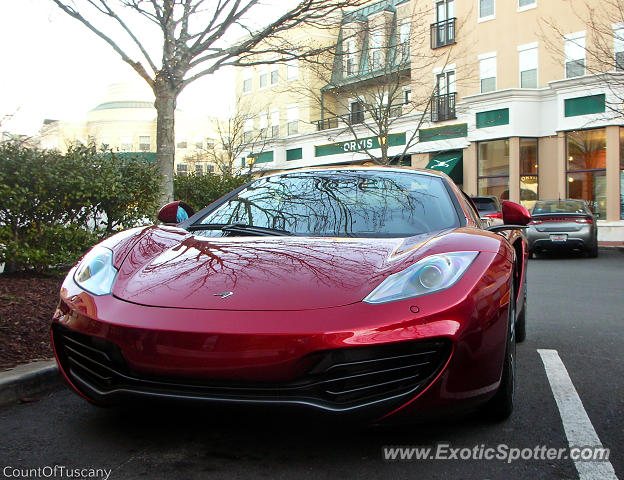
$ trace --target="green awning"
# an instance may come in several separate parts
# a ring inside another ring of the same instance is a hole
[[[461,185],[463,182],[463,153],[460,149],[455,151],[444,152],[436,155],[430,160],[426,167],[426,168],[443,172],[453,179],[454,182]]]

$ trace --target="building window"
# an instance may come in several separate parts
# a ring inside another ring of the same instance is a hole
[[[600,218],[605,218],[606,212],[606,128],[595,129],[566,132],[567,174],[567,198],[580,199],[588,202],[593,212],[598,214]]]
[[[266,138],[268,135],[268,114],[266,113],[260,113],[259,118],[260,134],[261,138]]]
[[[455,42],[455,23],[454,0],[442,0],[436,2],[436,23],[431,26],[431,45],[433,49],[452,44]]]
[[[247,93],[251,92],[252,88],[253,70],[252,68],[245,68],[243,71],[243,93]]]
[[[509,139],[501,139],[492,141],[478,142],[478,189],[479,195],[492,195],[504,199],[509,199]]]
[[[484,93],[496,90],[496,53],[491,54],[484,54],[479,57],[480,65],[480,83],[481,93]]]
[[[178,163],[176,167],[176,171],[177,175],[186,176],[187,176],[188,172],[188,165],[185,163]]]
[[[260,67],[259,84],[259,88],[262,89],[266,88],[268,84],[268,66],[266,65],[261,65]]]
[[[298,78],[298,60],[296,59],[292,59],[286,63],[287,77],[287,81],[291,81],[299,79]]]
[[[176,147],[179,149],[185,149],[189,146],[188,145],[187,141],[181,141],[177,143]]]
[[[484,20],[494,18],[495,14],[495,0],[479,0],[479,20]]]
[[[624,24],[620,24],[616,26],[615,25],[613,30],[614,46],[614,53],[615,67],[616,71],[624,71]]]
[[[409,20],[403,20],[400,25],[399,29],[399,33],[400,55],[400,61],[405,62],[409,61],[410,55],[410,24]]]
[[[150,136],[139,136],[139,151],[146,152],[150,151]]]
[[[382,57],[383,35],[383,31],[379,29],[375,29],[371,34],[370,43],[370,60],[371,70],[379,70],[382,66]]]
[[[532,44],[518,47],[520,79],[520,88],[538,88],[538,51],[537,44]]]
[[[456,78],[454,70],[440,73],[436,75],[436,89],[431,108],[431,118],[433,122],[443,121],[456,118],[455,102],[456,100]]]
[[[249,143],[252,141],[253,137],[253,118],[249,118],[244,121],[243,132],[243,143]]]
[[[287,116],[287,135],[294,135],[299,133],[298,129],[299,117],[299,110],[297,105],[289,105],[286,110]]]
[[[274,138],[279,138],[280,134],[280,125],[279,110],[275,110],[271,111],[271,137]]]
[[[525,10],[531,8],[536,7],[537,0],[519,0],[518,3],[518,9],[521,10]]]
[[[198,175],[203,175],[203,165],[199,163],[198,163],[196,164],[195,165],[195,174]]]
[[[123,152],[129,152],[133,150],[133,147],[132,136],[121,136],[120,146],[120,150]]]
[[[519,152],[520,166],[519,170],[520,176],[520,203],[529,209],[532,208],[535,202],[538,198],[538,143],[537,139],[531,138],[521,138],[519,142]]]
[[[411,88],[407,87],[409,88],[404,88],[403,93],[403,104],[409,104],[411,101]]]
[[[564,40],[565,70],[566,78],[571,78],[585,75],[585,32],[582,32],[574,34],[566,35]]]
[[[206,174],[210,174],[214,173],[215,169],[215,166],[212,164],[206,164]]]
[[[271,85],[277,85],[279,81],[279,65],[277,64],[273,64],[271,65],[270,74],[270,81]]]
[[[350,103],[350,124],[360,124],[364,122],[364,117],[365,113],[363,105],[359,101],[355,101]]]
[[[343,53],[344,57],[343,74],[346,76],[350,76],[356,74],[355,47],[355,43],[353,39],[349,39],[344,42],[344,51]]]

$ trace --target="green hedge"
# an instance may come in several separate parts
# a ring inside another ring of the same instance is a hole
[[[139,159],[121,158],[113,151],[99,151],[93,146],[74,146],[65,154],[28,148],[16,143],[0,143],[0,263],[6,263],[5,271],[27,270],[46,271],[52,266],[71,264],[94,242],[118,230],[140,225],[153,216],[157,208],[161,177],[156,166]]]
[[[174,179],[174,195],[175,199],[184,201],[197,211],[242,185],[250,181],[250,176],[237,174],[231,175],[196,175],[192,173],[188,175],[176,175]]]

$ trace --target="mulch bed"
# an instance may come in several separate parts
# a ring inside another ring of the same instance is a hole
[[[0,274],[0,371],[20,364],[42,359],[48,359],[53,357],[50,341],[49,331],[51,319],[58,301],[60,288],[64,275],[53,277],[26,275],[10,275]]]

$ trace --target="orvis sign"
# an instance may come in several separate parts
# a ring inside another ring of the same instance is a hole
[[[316,157],[362,151],[376,149],[380,147],[378,137],[370,137],[358,140],[353,140],[324,145],[315,146],[315,155]],[[403,145],[406,143],[406,133],[400,133],[398,134],[391,134],[388,138],[388,147]]]

